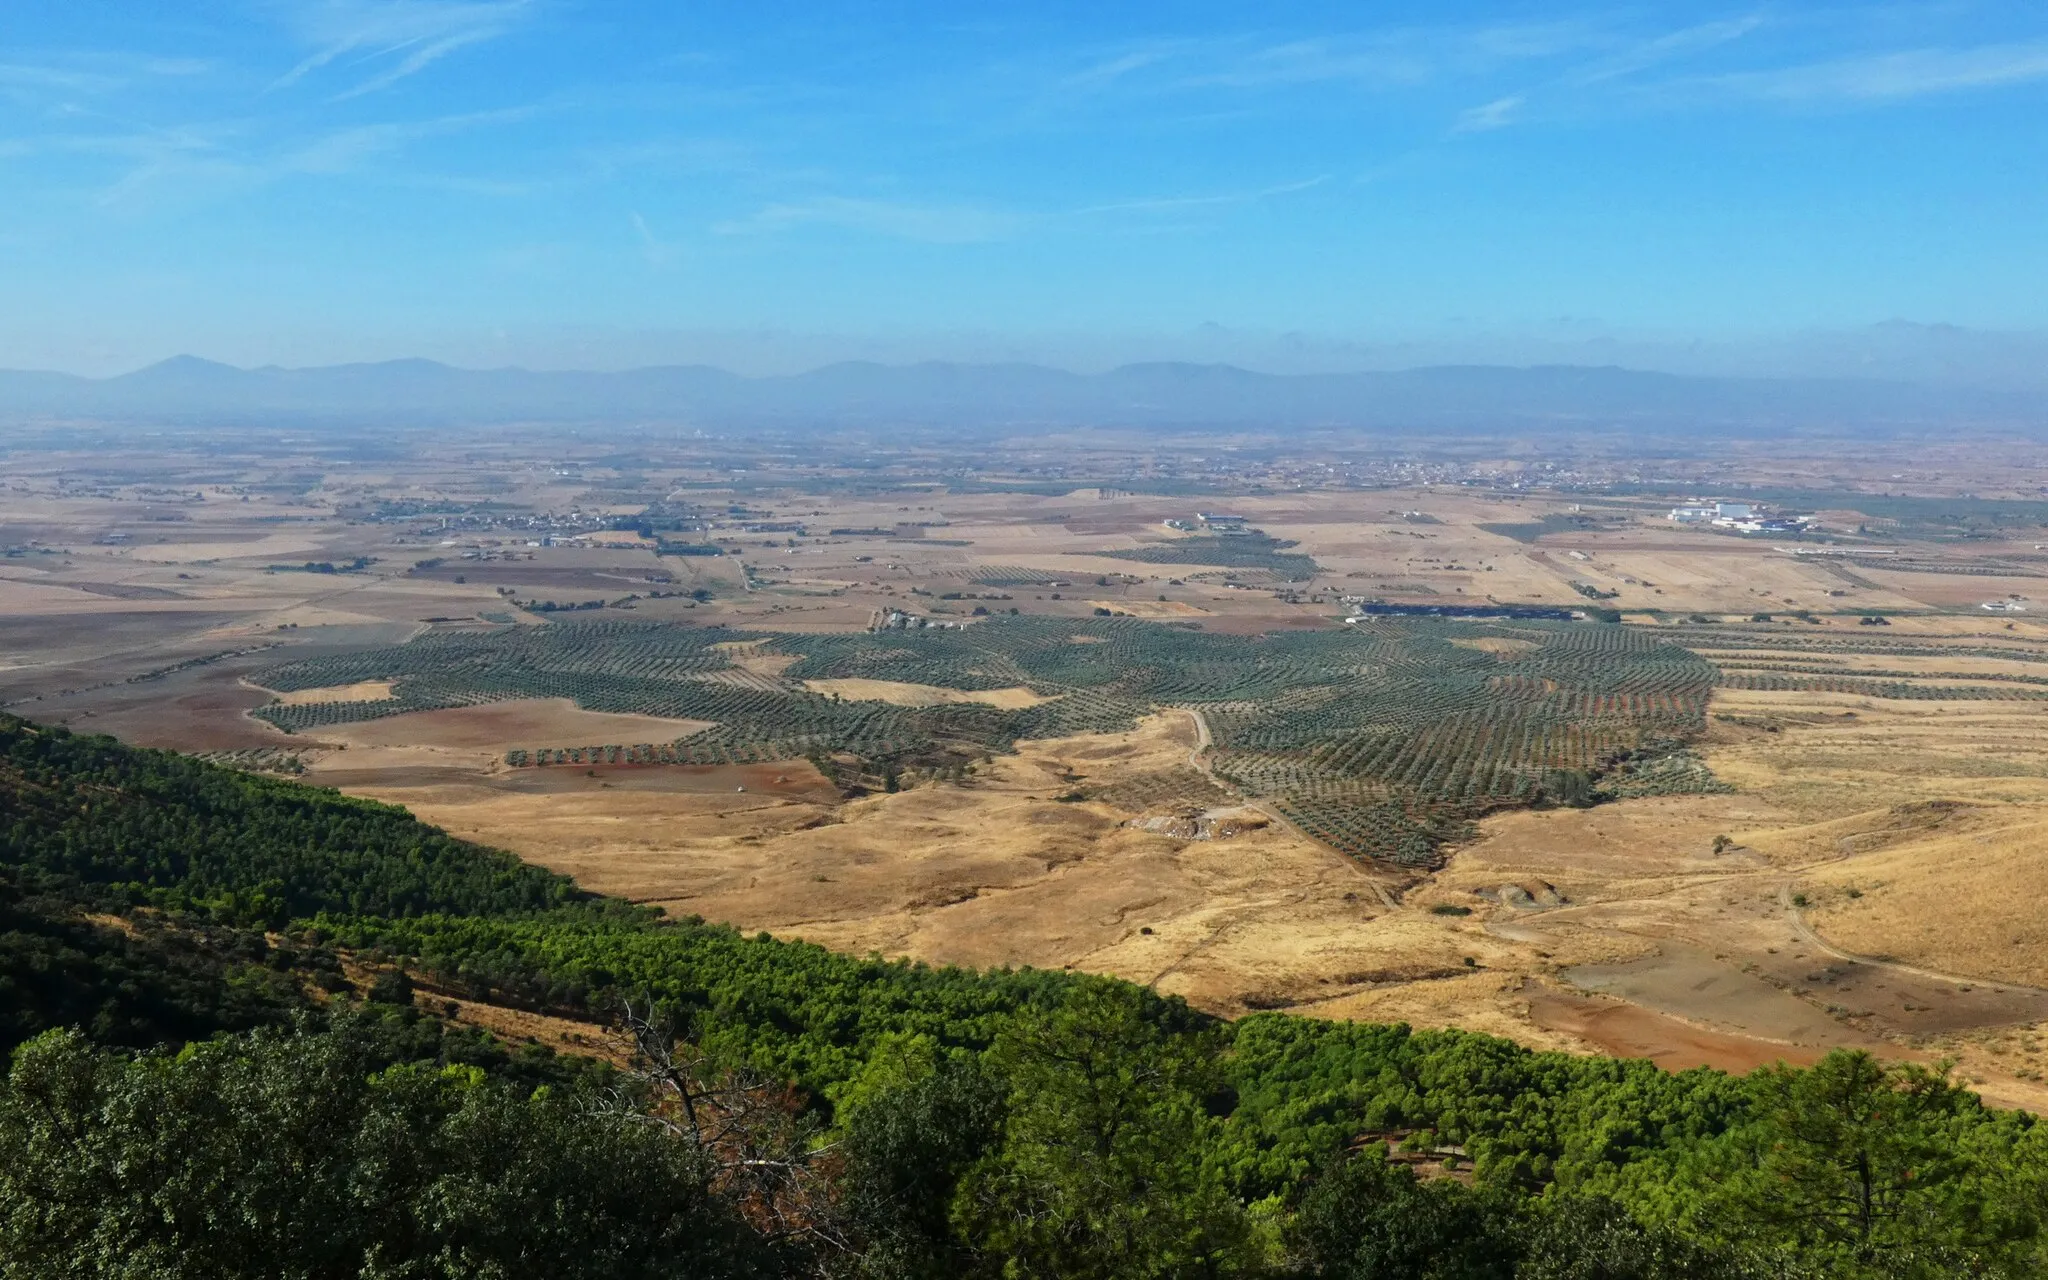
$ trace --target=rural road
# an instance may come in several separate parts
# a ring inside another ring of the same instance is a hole
[[[1203,713],[1193,708],[1175,708],[1190,716],[1197,730],[1197,743],[1188,753],[1188,763],[1216,786],[1227,792],[1240,795],[1245,806],[1254,809],[1272,821],[1327,849],[1332,847],[1306,832],[1271,805],[1260,799],[1242,796],[1240,789],[1217,777],[1203,755],[1214,742]],[[1353,875],[1371,887],[1381,903],[1388,910],[1398,909],[1399,903],[1384,884],[1367,871],[1358,860],[1338,850],[1330,850]]]
[[[1201,755],[1212,745],[1213,739],[1205,718],[1200,711],[1190,708],[1179,708],[1191,717],[1196,728],[1198,739],[1197,744],[1189,751],[1189,764],[1208,775],[1209,769]]]
[[[1793,901],[1791,882],[1780,887],[1779,900],[1791,926],[1803,942],[1839,960],[1958,986],[1986,987],[2027,993],[2048,998],[2048,990],[2010,981],[1960,975],[1849,952],[1828,942],[1809,925]]]
[[[1791,929],[1803,944],[1838,960],[1951,985],[1991,988],[2048,998],[2048,990],[2012,981],[1956,974],[1850,952],[1831,943],[1810,926],[1792,900],[1792,880],[1780,885],[1778,900]],[[1521,913],[1506,923],[1489,917],[1483,927],[1486,933],[1516,942],[1536,943],[1544,941],[1541,928],[1516,927],[1571,919],[1586,908],[1569,906]],[[1688,892],[1742,877],[1710,876],[1687,882]]]

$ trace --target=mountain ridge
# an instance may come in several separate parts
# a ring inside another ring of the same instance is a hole
[[[47,371],[0,369],[0,420],[117,419],[170,422],[264,419],[345,419],[433,424],[503,422],[837,425],[1403,428],[1478,430],[1497,426],[1721,427],[1735,430],[1897,428],[1968,424],[2025,428],[2048,424],[2048,398],[2010,391],[1932,387],[1899,379],[1707,377],[1601,365],[1440,365],[1385,372],[1272,374],[1221,363],[1143,362],[1085,374],[1032,363],[841,361],[799,373],[749,377],[704,364],[656,365],[611,372],[523,368],[466,369],[423,358],[319,366],[243,368],[184,354],[123,374],[99,379]]]

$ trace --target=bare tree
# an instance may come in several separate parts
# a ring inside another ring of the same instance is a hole
[[[830,1254],[846,1253],[852,1246],[840,1227],[829,1178],[838,1161],[835,1145],[818,1142],[819,1126],[790,1086],[753,1073],[719,1066],[681,1037],[675,1019],[654,1004],[626,999],[613,1026],[627,1081],[603,1095],[597,1107],[607,1114],[655,1126],[699,1152],[713,1170],[713,1187],[737,1206],[753,1227],[771,1239],[815,1246]]]

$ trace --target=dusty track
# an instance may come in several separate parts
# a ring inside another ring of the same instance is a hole
[[[1779,889],[1779,899],[1789,923],[1800,938],[1814,948],[1843,961],[1897,974],[1968,988],[1983,986],[1995,980],[1958,974],[1903,963],[1883,958],[1857,954],[1830,943],[1809,924],[1793,900],[1793,881],[1789,880]],[[2048,989],[2005,980],[1996,980],[1995,985],[2007,992],[2028,994],[2048,1000]]]
[[[1220,789],[1237,795],[1236,788],[1214,774],[1207,760],[1207,752],[1214,743],[1204,715],[1194,708],[1175,708],[1192,718],[1197,734],[1197,741],[1188,754],[1188,763]],[[1360,882],[1370,887],[1382,906],[1389,910],[1397,910],[1400,904],[1395,894],[1382,879],[1366,872],[1357,860],[1331,849],[1354,873]],[[1302,839],[1329,848],[1323,842],[1303,831],[1274,806],[1264,800],[1240,797],[1241,807],[1250,808],[1295,833]]]

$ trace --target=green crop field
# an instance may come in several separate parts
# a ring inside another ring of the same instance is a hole
[[[1691,652],[1617,625],[1381,618],[1341,629],[1246,638],[1124,618],[1076,620],[997,617],[967,629],[793,636],[614,621],[568,622],[501,633],[428,635],[400,646],[279,666],[257,678],[280,691],[391,679],[392,702],[271,705],[254,713],[294,732],[413,709],[532,697],[568,697],[586,709],[715,721],[715,728],[662,744],[535,744],[511,754],[514,765],[750,762],[854,754],[862,776],[892,779],[902,770],[946,771],[1025,739],[1122,730],[1164,707],[1199,712],[1214,738],[1207,762],[1217,778],[1275,806],[1306,831],[1349,853],[1417,866],[1433,863],[1439,845],[1489,809],[1546,802],[1585,803],[1604,795],[1712,789],[1711,777],[1681,749],[1701,728],[1716,668]],[[975,691],[1026,686],[1051,700],[1022,710],[967,703],[917,708],[813,694],[801,681],[861,677]],[[734,640],[797,659],[777,679],[741,672],[732,662]],[[1517,641],[1498,656],[1471,646],[1486,639]]]

